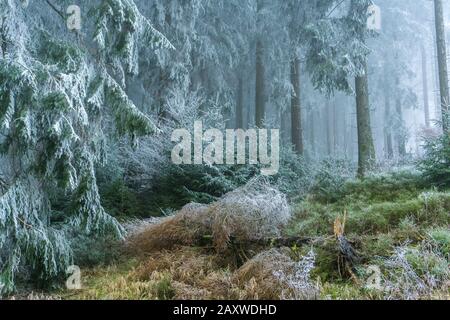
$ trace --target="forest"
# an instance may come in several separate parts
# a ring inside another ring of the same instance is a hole
[[[441,0],[0,0],[0,299],[53,300],[450,300],[450,99],[448,60],[450,48],[450,1]]]

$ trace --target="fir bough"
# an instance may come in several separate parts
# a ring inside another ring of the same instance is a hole
[[[102,208],[96,180],[95,167],[104,161],[104,138],[103,128],[111,123],[121,135],[127,134],[135,140],[156,130],[151,120],[135,106],[127,94],[121,77],[115,72],[124,66],[124,72],[136,74],[138,63],[138,49],[143,48],[171,47],[170,43],[139,12],[132,0],[107,0],[94,3],[85,0],[84,5],[99,13],[93,36],[99,48],[86,46],[87,40],[79,40],[83,35],[77,34],[78,41],[67,41],[68,30],[57,33],[44,30],[38,20],[44,16],[56,25],[61,24],[60,17],[43,3],[35,6],[32,17],[15,1],[8,0],[0,2],[1,19],[6,22],[7,28],[2,29],[2,39],[7,39],[3,45],[0,61],[0,127],[1,175],[9,178],[2,184],[0,196],[0,295],[14,291],[18,278],[33,278],[38,283],[49,283],[64,272],[73,259],[70,236],[81,233],[96,236],[123,236],[123,230],[119,223]],[[57,203],[60,198],[68,199],[65,204]],[[110,57],[113,61],[114,69],[109,67]],[[111,30],[101,29],[112,24]],[[49,11],[55,15],[49,18]],[[92,52],[100,52],[99,57]]]

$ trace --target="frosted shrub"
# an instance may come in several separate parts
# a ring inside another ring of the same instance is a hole
[[[213,234],[216,245],[220,247],[224,248],[231,237],[256,240],[268,237],[274,237],[279,236],[280,228],[288,222],[291,216],[290,209],[285,195],[269,184],[266,179],[257,178],[252,180],[246,185],[233,191],[228,193],[216,202],[210,205],[209,211],[213,216]]]
[[[309,300],[317,298],[319,292],[316,285],[311,281],[311,272],[315,266],[315,254],[312,249],[310,252],[297,262],[292,262],[290,270],[288,273],[282,270],[275,271],[274,275],[282,284],[283,289],[280,297],[285,300],[295,299],[296,300],[303,300],[307,299]]]
[[[384,286],[387,299],[397,299],[414,300],[426,297],[430,297],[434,290],[440,289],[443,286],[450,280],[450,272],[448,269],[448,262],[442,257],[440,253],[436,252],[430,244],[424,242],[417,248],[411,248],[405,245],[395,248],[394,254],[384,262],[386,273],[384,281]]]
[[[315,253],[311,251],[299,261],[292,260],[289,255],[289,249],[271,249],[260,253],[248,261],[240,268],[235,272],[235,279],[239,285],[245,288],[246,296],[243,298],[250,299],[292,299],[296,300],[315,299],[319,293],[317,287],[311,280],[311,272],[314,267],[315,259]]]
[[[321,163],[314,178],[315,181],[312,190],[315,195],[320,199],[324,199],[334,201],[340,198],[340,195],[346,182],[354,176],[355,169],[349,161],[345,160],[340,160],[328,159]]]
[[[191,203],[185,206],[174,215],[163,219],[159,223],[150,225],[139,233],[133,236],[130,241],[138,251],[147,251],[157,249],[170,248],[177,244],[186,245],[191,245],[208,235],[212,235],[212,239],[217,251],[225,251],[233,240],[245,244],[250,242],[279,236],[281,228],[287,223],[291,215],[286,196],[269,184],[266,179],[254,179],[244,186],[224,195],[221,199],[209,205],[203,205],[195,203]]]

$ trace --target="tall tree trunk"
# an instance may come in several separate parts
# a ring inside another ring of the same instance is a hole
[[[337,153],[338,137],[338,119],[337,108],[336,106],[338,102],[335,98],[334,101],[334,103],[332,105],[332,113],[333,131],[332,135],[333,139],[333,153],[335,157]]]
[[[291,137],[295,152],[300,155],[303,155],[304,149],[302,127],[301,107],[300,100],[300,61],[298,58],[294,58],[291,62],[291,83],[293,87],[293,91],[291,95]]]
[[[358,145],[358,177],[363,178],[370,169],[372,168],[375,161],[375,151],[371,128],[370,119],[369,92],[367,70],[367,62],[365,62],[364,70],[364,74],[357,76],[355,80],[356,96],[356,106]]]
[[[392,159],[394,155],[393,149],[392,138],[392,134],[391,105],[391,95],[389,83],[386,80],[385,93],[384,91],[385,96],[385,100],[384,121],[384,126],[385,144],[385,148],[386,158],[388,159]]]
[[[260,128],[262,128],[264,124],[265,114],[265,101],[264,94],[265,96],[264,89],[264,83],[265,71],[263,61],[263,53],[264,49],[261,41],[258,38],[256,46],[256,75],[255,98],[255,125]]]
[[[448,80],[448,72],[447,61],[446,48],[445,31],[443,9],[443,4],[442,0],[434,0],[435,14],[436,37],[437,47],[438,62],[439,74],[440,98],[441,109],[442,115],[442,124],[444,132],[447,132],[449,128],[448,117],[448,105],[450,104],[450,100]]]
[[[422,72],[423,88],[424,110],[425,121],[425,125],[428,129],[430,126],[430,116],[429,101],[428,84],[428,80],[427,59],[426,50],[424,46],[425,45],[421,45],[422,65]]]
[[[244,100],[243,75],[239,73],[238,82],[237,94],[236,109],[236,128],[241,129],[245,128],[244,127],[244,117],[243,113],[244,109]]]
[[[283,108],[280,112],[281,112],[280,117],[281,129],[282,141],[287,144],[290,144],[291,142],[290,126],[291,122],[290,117],[290,112],[287,108]]]
[[[311,151],[311,156],[314,158],[316,154],[315,137],[315,113],[316,113],[314,109],[312,109],[311,112],[310,117],[311,115],[311,120],[309,124],[310,135]]]
[[[399,156],[402,157],[406,156],[406,145],[404,128],[403,113],[401,99],[400,95],[397,92],[395,102],[395,109],[397,118],[396,129],[396,138]],[[396,79],[396,88],[398,88],[400,83],[400,81],[398,77]]]
[[[431,60],[432,64],[432,69],[431,67],[432,75],[431,73],[432,78],[434,105],[434,110],[435,118],[436,122],[439,122],[441,117],[440,118],[441,112],[440,102],[439,83],[439,73],[437,59],[437,46],[433,45],[433,55]],[[436,32],[435,25],[436,24],[432,23],[432,30],[433,44],[435,44],[436,42]]]
[[[344,100],[343,111],[343,121],[342,125],[343,129],[342,135],[343,133],[343,149],[345,157],[347,154],[348,156],[348,139],[347,114],[347,105],[346,100]]]
[[[258,33],[256,43],[256,74],[255,97],[255,125],[260,128],[262,128],[264,124],[265,116],[265,79],[264,56],[264,47],[261,39],[259,35],[261,26],[260,19],[259,15],[262,8],[262,0],[257,0],[257,23]]]
[[[1,21],[0,32],[0,47],[2,54],[3,59],[7,58],[6,57],[8,43],[7,40],[7,31],[8,31],[6,27],[6,18],[4,18],[0,20]]]
[[[326,131],[326,137],[327,155],[330,156],[331,156],[332,152],[331,133],[330,113],[331,107],[330,99],[327,99],[326,105],[325,107],[325,111]]]

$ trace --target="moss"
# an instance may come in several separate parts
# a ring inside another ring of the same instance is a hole
[[[398,229],[407,233],[406,223],[413,221],[420,228],[438,225],[448,225],[450,222],[450,192],[428,192],[415,195],[410,198],[403,196],[403,200],[374,202],[366,202],[358,200],[351,202],[344,201],[332,204],[322,204],[310,198],[294,207],[294,215],[286,231],[288,235],[306,236],[329,235],[333,232],[332,226],[336,216],[340,215],[347,210],[348,216],[346,227],[346,233],[363,234],[371,234],[386,233]],[[411,225],[408,231],[414,231]],[[413,232],[410,232],[412,236],[417,235]]]
[[[439,255],[435,253],[431,252],[427,252],[419,248],[411,248],[406,257],[408,262],[411,264],[412,268],[416,271],[419,276],[423,276],[427,274],[431,275],[436,279],[447,279],[449,272],[448,266],[448,262]]]
[[[331,241],[319,246],[315,246],[314,248],[316,255],[315,267],[312,272],[312,277],[319,277],[321,280],[329,282],[330,281],[340,281],[343,279],[339,273],[338,260],[339,253],[337,245],[335,241]]]
[[[361,244],[360,250],[359,250],[363,257],[364,261],[370,261],[376,257],[381,256],[386,257],[391,255],[396,242],[391,234],[381,234],[378,236],[372,237],[368,237],[360,242]]]
[[[375,202],[381,202],[411,198],[419,194],[421,189],[420,175],[406,171],[401,171],[403,172],[384,174],[382,175],[370,176],[363,180],[348,181],[344,187],[343,193],[347,199],[353,200],[363,200],[368,203]]]
[[[341,283],[326,283],[322,285],[322,287],[320,299],[343,300],[358,300],[367,299],[368,297],[364,295],[362,291],[356,286],[351,284]]]
[[[427,238],[433,242],[437,247],[440,252],[448,259],[450,258],[450,229],[447,227],[441,227],[439,228],[432,228],[427,231]]]
[[[356,210],[349,213],[347,227],[347,231],[352,232],[368,233],[387,232],[391,229],[397,227],[400,222],[409,216],[416,216],[424,206],[419,199],[414,199],[401,202],[386,202],[373,204],[361,210]]]

